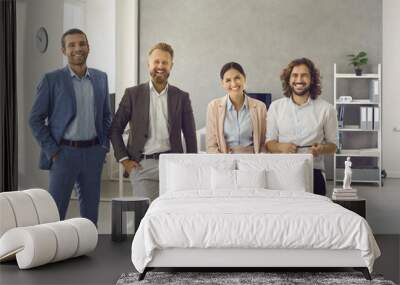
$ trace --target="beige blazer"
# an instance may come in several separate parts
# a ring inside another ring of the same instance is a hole
[[[207,115],[206,130],[207,152],[210,153],[228,153],[229,151],[224,136],[224,122],[226,110],[227,96],[215,99],[208,104]],[[266,128],[266,122],[267,112],[265,104],[260,101],[247,96],[249,109],[253,128],[253,139],[254,151],[255,153],[266,152],[265,146]]]

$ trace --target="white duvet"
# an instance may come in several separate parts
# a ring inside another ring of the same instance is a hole
[[[199,193],[195,191],[173,192],[165,194],[154,201],[142,221],[134,238],[132,246],[132,261],[136,269],[141,273],[152,258],[155,249],[176,248],[269,248],[278,249],[282,248],[297,249],[359,249],[367,267],[372,272],[374,260],[379,257],[380,252],[368,223],[360,216],[334,203],[325,197],[304,192],[286,191],[271,191],[263,189],[249,189],[247,190],[219,192],[217,198],[215,193]]]

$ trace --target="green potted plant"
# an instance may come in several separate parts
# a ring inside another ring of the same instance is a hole
[[[349,64],[354,66],[355,70],[355,73],[357,76],[361,76],[362,74],[362,66],[368,63],[368,60],[367,53],[363,51],[362,51],[357,54],[356,55],[352,54],[347,55],[350,61],[350,63]]]

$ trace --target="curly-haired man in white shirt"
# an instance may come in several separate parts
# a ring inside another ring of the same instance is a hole
[[[287,153],[308,152],[313,154],[314,158],[314,194],[326,195],[326,191],[325,180],[323,175],[324,169],[324,163],[322,155],[335,153],[336,149],[336,141],[337,121],[336,110],[331,104],[319,97],[321,93],[321,88],[320,73],[312,61],[306,58],[300,58],[292,61],[282,72],[281,76],[284,98],[273,101],[268,111],[266,148],[273,153]]]

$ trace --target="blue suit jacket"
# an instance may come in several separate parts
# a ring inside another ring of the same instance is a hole
[[[50,169],[52,162],[52,158],[59,150],[60,146],[60,142],[68,126],[72,121],[76,115],[76,100],[71,76],[68,67],[67,67],[45,74],[37,88],[37,95],[30,114],[29,123],[33,133],[41,148],[39,167],[42,169]],[[93,89],[96,113],[95,124],[97,134],[101,145],[109,150],[109,131],[112,119],[108,89],[108,82],[106,73],[98,70],[89,68]]]

